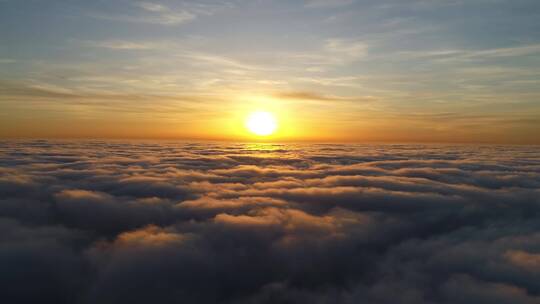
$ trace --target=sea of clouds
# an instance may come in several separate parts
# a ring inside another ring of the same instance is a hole
[[[440,145],[306,145],[84,141],[2,141],[0,145],[0,294],[3,303],[368,303],[378,304],[413,303],[494,303],[501,304],[540,303],[540,147]]]

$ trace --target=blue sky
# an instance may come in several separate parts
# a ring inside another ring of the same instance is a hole
[[[538,143],[535,133],[540,127],[540,2],[531,0],[365,1],[360,0],[264,1],[72,1],[2,0],[0,4],[0,77],[1,136],[74,136],[209,137],[234,137],[236,133],[227,127],[240,113],[261,107],[280,112],[290,131],[282,135],[284,139],[317,139],[312,128],[317,128],[320,139],[353,140],[503,142]]]

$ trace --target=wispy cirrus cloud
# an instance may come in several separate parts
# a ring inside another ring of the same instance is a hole
[[[156,16],[148,16],[142,19],[143,22],[153,23],[165,25],[173,25],[185,23],[190,21],[196,18],[196,14],[193,13],[185,9],[172,9],[166,6],[160,4],[148,2],[140,2],[135,5],[150,13]]]
[[[113,50],[154,50],[163,49],[172,45],[166,42],[160,43],[161,42],[143,41],[116,40],[106,40],[104,41],[84,41],[81,43],[85,46],[110,49]]]
[[[307,0],[305,4],[306,7],[311,8],[326,8],[337,7],[346,6],[354,3],[356,1],[354,0]]]
[[[124,14],[113,15],[105,14],[93,14],[90,16],[100,19],[138,23],[145,23],[158,25],[171,26],[183,24],[191,21],[197,18],[197,13],[188,8],[180,7],[174,9],[159,3],[147,2],[134,2],[132,5],[141,11],[132,15]]]
[[[335,101],[338,102],[359,102],[363,101],[366,102],[370,102],[376,100],[376,98],[372,96],[361,96],[351,97],[330,95],[318,94],[320,93],[305,91],[293,91],[289,92],[283,92],[275,94],[276,98],[280,98],[296,100],[312,101],[329,102]]]
[[[341,58],[346,61],[351,61],[356,60],[362,58],[366,56],[368,52],[368,44],[360,41],[345,39],[333,38],[335,39],[328,39],[325,44],[324,49],[326,51],[338,58]]]
[[[315,47],[309,49],[292,52],[284,52],[278,53],[278,62],[283,61],[284,66],[292,62],[298,66],[303,66],[309,72],[313,72],[326,73],[328,68],[339,67],[350,63],[359,61],[368,57],[370,45],[364,41],[350,38],[331,38],[323,40]]]
[[[400,51],[395,55],[413,58],[426,58],[441,62],[468,61],[494,59],[508,57],[517,57],[540,54],[540,44],[525,44],[523,45],[518,45],[510,47],[473,50],[457,49],[449,49],[431,50],[427,51],[423,50],[415,51]]]

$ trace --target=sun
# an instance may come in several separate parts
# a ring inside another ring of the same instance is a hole
[[[264,111],[257,111],[252,113],[247,117],[245,125],[247,129],[252,133],[256,135],[263,136],[267,136],[273,134],[276,130],[278,126],[277,121],[272,113]]]

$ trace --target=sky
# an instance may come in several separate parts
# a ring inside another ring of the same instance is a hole
[[[367,0],[241,1],[87,1],[0,0],[0,137],[5,138],[89,138],[145,138],[255,140],[244,128],[244,119],[250,112],[264,110],[274,114],[279,122],[278,132],[269,139],[279,141],[336,141],[443,142],[540,144],[540,3],[535,0],[414,0],[374,1]]]

